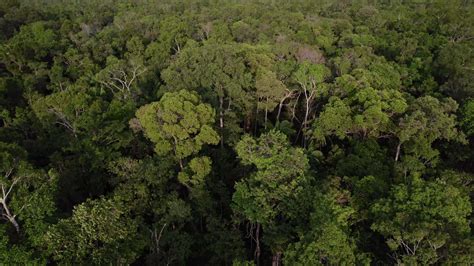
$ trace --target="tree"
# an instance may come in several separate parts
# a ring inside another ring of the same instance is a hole
[[[278,227],[280,221],[289,216],[292,208],[291,203],[291,199],[297,197],[303,186],[306,181],[305,173],[308,167],[308,161],[302,149],[290,147],[287,139],[285,135],[277,131],[272,130],[255,139],[247,135],[237,144],[236,149],[238,155],[244,165],[250,165],[255,167],[256,171],[246,178],[236,183],[233,198],[233,207],[234,211],[242,215],[252,224],[254,224],[255,234],[254,238],[256,242],[255,258],[258,262],[260,254],[260,227],[269,232]],[[283,246],[277,239],[282,238],[275,231],[273,240],[270,234],[268,237],[270,246],[273,252],[279,257],[282,251]]]
[[[12,263],[21,264],[29,264],[40,263],[38,258],[34,259],[32,252],[23,246],[19,245],[13,245],[10,243],[6,228],[3,224],[0,227],[0,259],[3,261],[7,261]]]
[[[40,69],[44,69],[46,65],[43,60],[58,47],[57,38],[53,30],[49,29],[47,23],[40,21],[38,21],[21,27],[20,31],[5,43],[1,45],[0,50],[2,61],[8,68],[10,72],[18,74],[36,72],[37,74],[41,73]]]
[[[256,91],[256,95],[258,100],[257,105],[257,109],[263,109],[265,113],[264,122],[264,127],[267,128],[268,116],[268,112],[274,110],[279,103],[279,109],[277,117],[279,116],[285,96],[288,97],[288,90],[284,84],[279,80],[277,78],[275,73],[265,68],[261,68],[261,70],[257,71],[256,84],[255,82]]]
[[[26,160],[26,152],[15,144],[8,144],[0,142],[2,180],[0,180],[0,205],[1,203],[0,213],[3,219],[13,226],[17,234],[26,234],[34,244],[40,237],[45,228],[44,219],[48,218],[55,210],[53,199],[53,195],[56,183],[54,178],[43,172],[35,170]],[[20,225],[20,221],[24,222],[25,227],[23,231]]]
[[[211,159],[205,156],[196,156],[202,148],[205,144],[217,144],[219,141],[218,133],[213,130],[212,125],[214,122],[215,111],[207,104],[201,103],[200,98],[197,94],[182,89],[181,91],[172,93],[165,93],[159,102],[154,102],[144,106],[137,110],[136,115],[139,123],[138,127],[142,129],[147,137],[155,144],[155,151],[161,156],[170,155],[179,163],[180,171],[178,175],[178,180],[190,190],[192,194],[191,196],[197,199],[202,208],[206,209],[206,202],[209,196],[205,189],[205,178],[211,171]],[[195,156],[191,159],[188,158],[192,156]]]
[[[471,230],[474,160],[474,4],[469,0],[433,1],[385,1],[314,0],[291,1],[129,0],[88,0],[68,1],[0,0],[0,264],[28,264],[267,265],[356,265],[427,264],[474,265],[474,238]]]
[[[4,261],[9,261],[22,264],[35,263],[44,263],[45,259],[45,254],[34,254],[34,250],[38,249],[41,245],[49,224],[56,213],[55,199],[54,198],[57,187],[57,175],[52,171],[45,173],[44,171],[36,169],[27,161],[27,152],[17,145],[0,142],[0,170],[2,174],[0,181],[0,213],[1,217],[0,230],[0,258]]]
[[[322,64],[312,64],[306,61],[301,64],[296,72],[295,71],[294,78],[295,80],[301,88],[305,99],[304,118],[302,124],[301,130],[303,130],[303,134],[305,134],[308,126],[309,120],[309,116],[312,111],[312,105],[315,98],[318,97],[318,98],[326,94],[327,87],[324,83],[325,79],[330,75],[329,69]],[[307,143],[304,140],[303,143]]]
[[[20,227],[18,223],[16,218],[17,214],[12,213],[10,210],[9,203],[11,200],[11,192],[17,188],[17,184],[22,180],[22,174],[18,175],[13,175],[17,170],[19,168],[18,164],[21,157],[25,157],[25,153],[20,149],[14,145],[9,145],[1,142],[2,146],[2,172],[3,178],[0,186],[1,188],[1,193],[0,202],[2,207],[1,211],[2,218],[10,223],[15,229],[17,233],[20,233]],[[18,211],[21,212],[22,208]]]
[[[471,100],[467,102],[466,103],[463,107],[462,114],[463,112],[461,124],[464,128],[464,132],[469,136],[473,136],[474,134],[474,100]]]
[[[325,105],[323,110],[320,115],[313,123],[313,138],[318,142],[324,144],[327,136],[333,135],[341,139],[347,138],[351,136],[358,136],[362,138],[366,138],[370,137],[379,138],[389,137],[393,135],[394,125],[396,117],[405,112],[407,105],[406,100],[399,91],[392,89],[386,89],[386,82],[377,79],[382,75],[359,69],[355,72],[358,76],[344,75],[336,79],[334,91],[335,96],[330,97],[329,103]]]
[[[45,244],[49,252],[57,262],[70,263],[76,262],[87,263],[128,263],[135,260],[141,247],[140,235],[137,231],[137,223],[127,214],[127,210],[119,203],[109,199],[102,198],[94,201],[90,200],[75,207],[73,213],[72,217],[61,220],[50,228],[46,236]]]
[[[412,183],[395,185],[392,189],[389,196],[376,202],[371,208],[373,219],[372,229],[385,236],[387,244],[393,252],[393,257],[397,263],[419,263],[423,264],[436,263],[440,258],[439,253],[450,241],[454,241],[459,236],[468,236],[470,231],[468,217],[472,210],[468,197],[455,187],[440,180],[426,181],[414,177]]]
[[[234,116],[248,113],[251,107],[254,102],[250,94],[250,90],[252,83],[252,75],[246,65],[246,47],[241,45],[233,44],[220,44],[211,43],[198,47],[191,47],[184,49],[175,62],[161,74],[164,80],[171,90],[179,90],[183,89],[196,90],[206,100],[212,103],[218,113],[218,117],[221,140],[221,144],[224,145],[224,128],[233,129],[230,133],[234,134],[240,131],[234,132],[236,125],[224,122]],[[238,123],[238,121],[233,121],[233,123]]]
[[[136,87],[140,77],[148,70],[144,65],[143,53],[145,49],[141,40],[137,37],[133,37],[126,44],[127,49],[122,60],[112,55],[108,56],[106,60],[106,67],[96,74],[96,80],[102,85],[110,90],[120,99],[126,100],[131,98],[133,99],[137,97],[140,92]]]
[[[307,229],[298,233],[298,242],[290,244],[284,254],[284,260],[285,264],[298,265],[307,265],[308,263],[312,265],[339,264],[353,264],[356,262],[355,245],[349,234],[349,225],[348,220],[353,211],[351,208],[338,205],[330,195],[325,195],[318,191],[314,194],[313,204],[313,208],[309,219],[310,223]]]
[[[138,79],[146,70],[142,63],[138,59],[121,60],[113,56],[109,56],[107,59],[107,67],[102,70],[97,74],[97,78],[98,82],[110,90],[120,98],[124,100],[134,97],[136,97],[137,93],[136,88],[136,84]]]
[[[172,159],[159,158],[155,156],[138,160],[127,158],[121,158],[109,164],[109,170],[115,175],[111,182],[114,186],[113,200],[116,205],[121,205],[123,211],[132,213],[142,236],[141,240],[148,251],[144,253],[147,262],[152,263],[164,261],[168,263],[184,263],[191,253],[191,247],[194,241],[186,230],[186,226],[193,220],[191,205],[179,196],[180,187],[176,183],[176,174],[173,170],[174,163]]]
[[[184,90],[177,92],[165,93],[159,102],[154,102],[139,108],[136,113],[139,125],[146,135],[155,145],[155,151],[160,155],[164,155],[171,154],[180,164],[182,170],[184,167],[184,159],[199,152],[204,144],[217,144],[219,137],[212,127],[214,121],[215,111],[207,104],[201,103],[200,97],[195,93]]]
[[[437,139],[454,140],[464,142],[464,135],[456,128],[456,118],[452,113],[456,111],[458,107],[457,103],[453,100],[448,98],[441,102],[436,98],[429,96],[417,98],[410,106],[407,113],[400,119],[398,129],[397,135],[399,142],[396,150],[395,161],[399,160],[402,146],[404,146],[406,167],[405,174],[406,176],[406,170],[411,169],[415,171],[423,169],[426,166],[431,166],[435,165],[437,161],[438,151],[432,148],[432,143]]]

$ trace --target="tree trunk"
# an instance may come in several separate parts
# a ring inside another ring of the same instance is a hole
[[[301,95],[301,94],[300,92],[297,96],[296,101],[295,99],[295,104],[293,105],[292,112],[292,116],[291,121],[293,124],[293,122],[296,117],[296,112],[295,110],[297,106],[299,99]]]
[[[19,225],[16,220],[15,217],[12,217],[8,219],[10,220],[10,221],[14,227],[18,235],[20,232],[20,230]]]
[[[267,126],[268,112],[268,97],[266,98],[265,109],[264,124],[264,128],[266,131]]]
[[[306,130],[309,116],[310,110],[310,106],[311,100],[313,96],[313,93],[312,93],[308,95],[308,92],[306,88],[304,86],[305,104],[305,114],[301,129],[302,129],[302,135],[303,147],[306,147]]]
[[[8,220],[14,227],[17,233],[21,232],[20,231],[20,228],[18,223],[15,218],[15,215],[12,215],[6,203],[6,199],[4,197],[1,202],[4,212],[5,212],[4,215]]]
[[[266,131],[267,126],[268,112],[267,108],[265,108],[265,116],[264,127]]]
[[[258,125],[258,116],[259,112],[258,103],[257,101],[256,115],[255,120],[254,130],[254,134],[252,135],[256,136],[257,135]]]
[[[221,139],[221,141],[220,139],[222,149],[224,146],[224,135],[223,137],[224,131],[224,111],[223,109],[224,99],[223,97],[219,97],[219,123]]]
[[[306,127],[309,115],[309,111],[310,107],[309,108],[310,103],[310,99],[308,98],[306,98],[306,106],[305,115],[303,123],[303,128],[305,129]]]
[[[251,119],[251,114],[247,114],[245,120],[244,128],[246,133],[247,133],[251,132],[252,128],[251,123],[252,123],[251,121],[252,117]]]
[[[401,146],[402,143],[400,141],[399,144],[397,146],[395,160],[396,161],[400,160],[399,159],[400,152]]]
[[[303,144],[302,142],[304,149],[306,146],[306,136],[307,126],[310,109],[310,98],[306,98],[306,107],[304,120],[302,126],[302,138]]]
[[[281,102],[280,100],[278,111],[276,118],[276,121],[279,122],[279,118],[282,110],[284,98]]]
[[[255,254],[255,259],[257,266],[261,265],[260,264],[260,252],[261,254],[260,245],[260,225],[261,224],[257,223],[255,239],[256,243]]]
[[[159,254],[160,252],[160,248],[159,243],[162,236],[164,230],[167,225],[165,222],[161,229],[158,235],[155,227],[153,231],[152,232],[152,238],[154,239],[155,245],[155,250],[156,254]]]
[[[281,266],[281,251],[277,251],[272,257],[272,266]]]

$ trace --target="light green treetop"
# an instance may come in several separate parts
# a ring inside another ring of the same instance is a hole
[[[206,144],[217,144],[219,140],[219,135],[211,128],[214,121],[215,112],[210,105],[201,103],[199,96],[195,93],[184,90],[177,92],[165,93],[159,102],[154,102],[141,107],[137,110],[136,115],[145,134],[155,145],[155,151],[160,155],[173,154],[177,160],[181,160],[200,151],[201,147]]]
[[[308,161],[302,149],[290,147],[286,135],[277,131],[273,130],[255,139],[249,136],[244,136],[240,142],[236,146],[237,153],[243,164],[248,165],[252,165],[256,167],[256,171],[248,178],[238,182],[235,186],[236,190],[233,197],[234,206],[235,210],[241,213],[248,219],[253,222],[257,222],[267,226],[275,222],[272,220],[280,213],[284,213],[284,209],[290,206],[285,206],[285,202],[288,198],[295,197],[305,180],[305,172],[308,166]]]
[[[391,250],[401,255],[396,258],[399,262],[404,262],[409,264],[418,263],[424,264],[435,263],[439,258],[437,251],[441,248],[453,237],[468,234],[470,230],[468,217],[472,209],[469,198],[458,189],[440,180],[434,181],[425,181],[415,178],[411,184],[402,184],[394,186],[389,196],[376,202],[371,209],[374,221],[371,228],[387,237],[387,243]]]

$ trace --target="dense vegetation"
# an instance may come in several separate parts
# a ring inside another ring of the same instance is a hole
[[[14,264],[151,265],[274,265],[431,264],[474,265],[474,239],[471,231],[474,167],[474,8],[470,1],[292,1],[96,0],[60,1],[2,0],[0,8],[0,263]]]

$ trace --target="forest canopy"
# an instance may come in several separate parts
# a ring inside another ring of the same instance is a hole
[[[238,1],[214,0],[2,0],[0,10],[0,264],[15,265],[347,265],[474,265],[474,235],[471,229],[474,186],[474,6],[472,1],[455,0],[451,1],[247,0]]]

